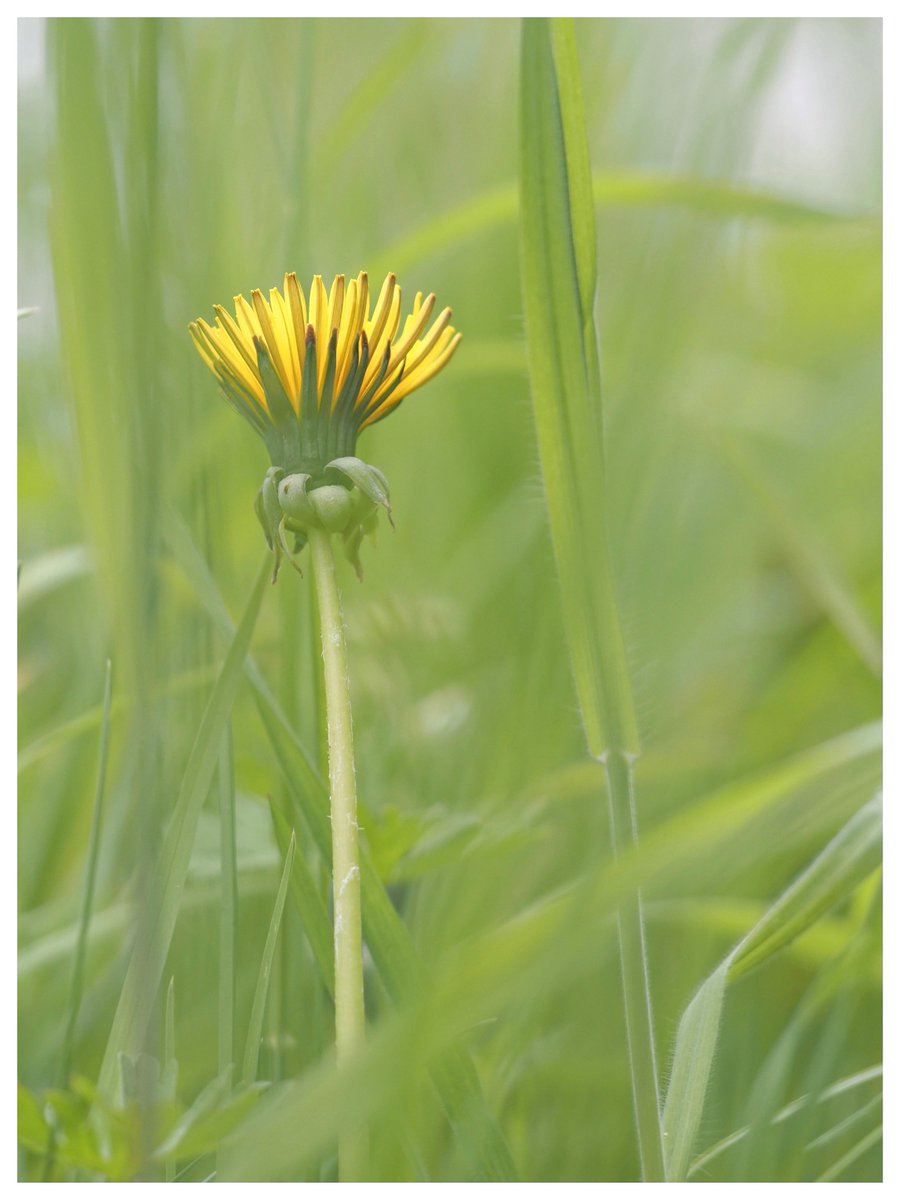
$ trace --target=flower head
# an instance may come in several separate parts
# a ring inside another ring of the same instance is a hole
[[[283,293],[273,287],[267,301],[259,290],[234,299],[234,316],[218,305],[214,326],[199,318],[188,326],[197,349],[215,375],[227,400],[265,440],[272,463],[256,496],[256,512],[275,557],[274,580],[283,555],[299,568],[296,556],[313,527],[343,536],[346,554],[362,577],[358,551],[365,535],[374,536],[379,507],[392,517],[387,480],[377,468],[354,456],[358,433],[393,411],[405,396],[429,380],[448,362],[462,337],[450,325],[449,307],[432,320],[436,296],[417,294],[410,313],[401,324],[401,293],[394,274],[388,274],[372,309],[365,272],[345,285],[344,275],[337,276],[327,294],[321,276],[314,276],[308,301],[294,273],[285,275]]]
[[[288,473],[304,472],[315,481],[333,459],[353,455],[359,432],[391,413],[407,395],[434,376],[452,356],[461,338],[450,325],[449,307],[432,320],[436,296],[417,293],[411,311],[401,323],[401,289],[389,273],[372,308],[365,272],[345,285],[344,275],[336,276],[328,293],[320,276],[313,279],[308,300],[294,273],[284,276],[284,293],[271,288],[268,301],[258,289],[251,293],[251,304],[241,295],[234,298],[235,315],[216,305],[214,326],[199,318],[189,326],[195,345],[217,379],[227,399],[264,438],[273,464]]]

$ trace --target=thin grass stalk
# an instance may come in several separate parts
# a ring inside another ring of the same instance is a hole
[[[94,803],[84,890],[81,908],[70,992],[69,1012],[64,1036],[59,1075],[59,1086],[66,1086],[71,1069],[75,1032],[82,999],[87,940],[94,900],[107,773],[112,689],[112,663],[107,659],[103,703],[103,711]]]
[[[665,1180],[666,1175],[661,1131],[662,1125],[645,933],[640,891],[636,890],[617,906],[617,926],[633,1100],[642,1169],[645,1180]],[[639,847],[633,788],[631,760],[626,754],[610,750],[605,759],[611,839],[615,856],[634,854]]]
[[[639,741],[613,577],[607,527],[601,393],[594,306],[596,290],[596,256],[592,183],[572,21],[527,19],[523,22],[521,77],[521,261],[529,363],[539,451],[571,665],[588,751],[606,769],[612,852],[616,857],[635,853],[638,839],[631,770]],[[646,1182],[666,1179],[649,983],[640,896],[636,891],[618,907],[618,927],[628,1047],[642,1175]]]
[[[286,898],[291,877],[291,872],[296,846],[295,837],[292,833],[285,856],[280,880],[266,938],[251,1009],[242,1067],[242,1084],[252,1084],[257,1078],[259,1052],[270,980],[276,953],[277,943]]]
[[[220,836],[221,905],[219,915],[218,1029],[218,1073],[222,1074],[234,1060],[235,990],[236,940],[237,928],[237,873],[235,795],[230,725],[226,729],[219,756],[218,777]]]
[[[168,1071],[176,1059],[175,1036],[175,979],[174,974],[170,979],[166,995],[164,1026],[164,1034],[163,1057],[164,1070]],[[166,1157],[164,1164],[165,1182],[174,1182],[176,1175],[176,1160]]]
[[[845,1170],[870,1149],[879,1144],[883,1138],[883,1124],[879,1123],[876,1127],[867,1134],[847,1152],[815,1180],[816,1183],[822,1183],[835,1182]]]
[[[74,1050],[75,1033],[82,1000],[87,943],[95,892],[107,772],[112,692],[112,662],[107,660],[105,678],[101,730],[94,801],[86,871],[69,996],[68,1013],[57,1080],[59,1087],[66,1087],[69,1078]],[[55,1159],[55,1129],[48,1145],[43,1177],[46,1182],[51,1178]]]
[[[335,975],[335,1015],[337,1062],[339,1067],[347,1063],[363,1040],[365,1025],[362,949],[361,888],[356,783],[345,634],[330,533],[312,527],[309,537],[317,596],[324,671],[328,735],[328,756],[331,810]],[[367,1131],[350,1127],[340,1135],[338,1157],[340,1182],[365,1180],[368,1158]]]

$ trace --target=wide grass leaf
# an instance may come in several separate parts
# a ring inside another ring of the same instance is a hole
[[[559,578],[563,616],[579,705],[591,754],[598,758],[610,747],[636,753],[638,738],[624,649],[610,571],[605,516],[603,446],[593,306],[595,281],[593,213],[584,188],[584,153],[572,148],[584,140],[583,121],[578,135],[578,85],[567,83],[565,98],[559,94],[554,54],[558,53],[569,72],[574,51],[565,25],[558,29],[543,20],[525,20],[522,31],[520,254],[530,379],[544,487]]]

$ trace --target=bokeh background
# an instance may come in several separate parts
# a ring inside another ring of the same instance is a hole
[[[20,1078],[33,1093],[57,1083],[94,798],[106,658],[114,668],[109,773],[84,994],[74,1045],[75,1073],[96,1079],[140,906],[152,889],[153,862],[226,644],[196,582],[204,563],[231,614],[239,617],[265,552],[252,501],[267,464],[264,447],[223,403],[187,335],[187,322],[283,276],[396,271],[406,293],[435,291],[465,338],[452,366],[364,437],[359,451],[389,476],[398,529],[364,550],[365,584],[343,571],[364,832],[392,898],[430,970],[477,941],[609,860],[602,773],[586,759],[566,652],[530,408],[518,266],[518,23],[511,20],[21,20],[19,27],[19,307],[36,310],[19,320],[20,731]],[[763,814],[714,841],[698,818],[693,852],[684,839],[647,893],[650,970],[663,1075],[680,1013],[701,979],[878,785],[879,756],[866,731],[880,715],[881,27],[871,20],[594,20],[575,23],[596,185],[600,326],[611,536],[644,750],[635,772],[644,832],[787,773],[806,753],[863,730],[866,748],[802,773]],[[839,1178],[880,1178],[877,1074],[793,1121],[767,1124],[781,1104],[878,1066],[880,1055],[879,883],[873,879],[778,958],[730,990],[701,1146],[749,1124],[751,1135],[703,1168],[703,1179],[815,1179],[848,1156]],[[612,916],[589,914],[559,960],[523,950],[465,1038],[523,1180],[634,1179],[637,1168]],[[203,814],[166,977],[174,977],[178,1101],[187,1105],[216,1074],[219,831],[214,794]],[[240,888],[237,1027],[245,1027],[281,866],[265,798],[285,787],[247,686],[232,712]],[[287,903],[269,993],[259,1077],[278,1083],[316,1065],[332,1040],[326,1002],[295,910]],[[264,602],[252,654],[314,758],[319,753],[309,581],[286,569]],[[458,1178],[466,1171],[434,1098],[422,1084],[385,1112],[374,1160],[382,1178]],[[368,997],[373,1022],[387,1005],[370,963]],[[209,1155],[179,1166],[187,1179],[210,1175]],[[326,1154],[304,1166],[305,1178],[330,1177]],[[22,1177],[41,1177],[38,1156],[23,1151]]]

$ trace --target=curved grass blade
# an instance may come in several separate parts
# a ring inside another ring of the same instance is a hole
[[[855,815],[772,906],[745,938],[730,952],[698,990],[682,1016],[676,1037],[672,1069],[663,1115],[669,1179],[679,1182],[687,1177],[694,1140],[701,1119],[712,1066],[727,983],[766,960],[814,922],[825,911],[849,895],[880,864],[881,806],[878,796]]]
[[[879,1144],[883,1137],[883,1127],[880,1122],[879,1125],[867,1134],[829,1168],[819,1176],[816,1182],[821,1183],[832,1182],[838,1179],[848,1168],[870,1149]]]
[[[161,882],[158,906],[150,916],[145,940],[134,947],[111,1030],[99,1078],[99,1090],[108,1095],[114,1094],[119,1054],[137,1054],[154,1005],[179,910],[200,810],[211,782],[225,728],[243,671],[245,660],[271,569],[267,555],[203,716],[182,780],[173,816],[162,847],[158,869]]]
[[[858,813],[783,894],[731,953],[728,962],[728,977],[731,982],[766,960],[794,939],[841,899],[855,890],[881,863],[882,813],[881,797],[877,796]]]
[[[827,1087],[818,1095],[814,1096],[807,1094],[794,1099],[777,1112],[772,1120],[773,1125],[783,1122],[812,1105],[817,1105],[844,1094],[868,1083],[883,1077],[883,1067],[879,1065],[846,1077]],[[745,1126],[728,1135],[703,1152],[694,1159],[688,1171],[688,1179],[697,1174],[722,1153],[744,1140],[750,1132],[750,1126]],[[863,1107],[867,1110],[872,1103],[881,1097],[880,1093]]]
[[[760,467],[733,437],[721,433],[709,435],[718,444],[737,478],[742,480],[758,502],[798,581],[824,615],[831,620],[873,675],[880,678],[882,651],[879,638],[841,571],[834,561],[834,556],[815,531],[797,516],[790,504],[786,503],[774,481],[766,476]]]
[[[409,69],[419,63],[427,41],[435,33],[429,21],[410,21],[400,26],[396,36],[377,57],[370,60],[371,64],[355,83],[334,99],[334,114],[325,136],[315,139],[317,174],[330,175],[346,157],[355,139],[359,137],[376,104],[383,104],[392,91],[403,85]]]
[[[93,565],[89,549],[84,544],[74,544],[47,551],[22,563],[17,598],[19,609],[25,608],[74,580],[86,577],[93,571]]]
[[[594,172],[591,177],[591,199],[594,208],[674,208],[720,220],[741,218],[765,221],[779,225],[839,224],[878,226],[879,218],[872,213],[832,210],[756,188],[740,185],[727,180],[688,175],[626,170],[613,172]],[[515,183],[510,182],[487,190],[425,221],[377,255],[374,276],[392,269],[399,275],[431,256],[443,254],[493,231],[512,228],[517,220],[519,199]]]

